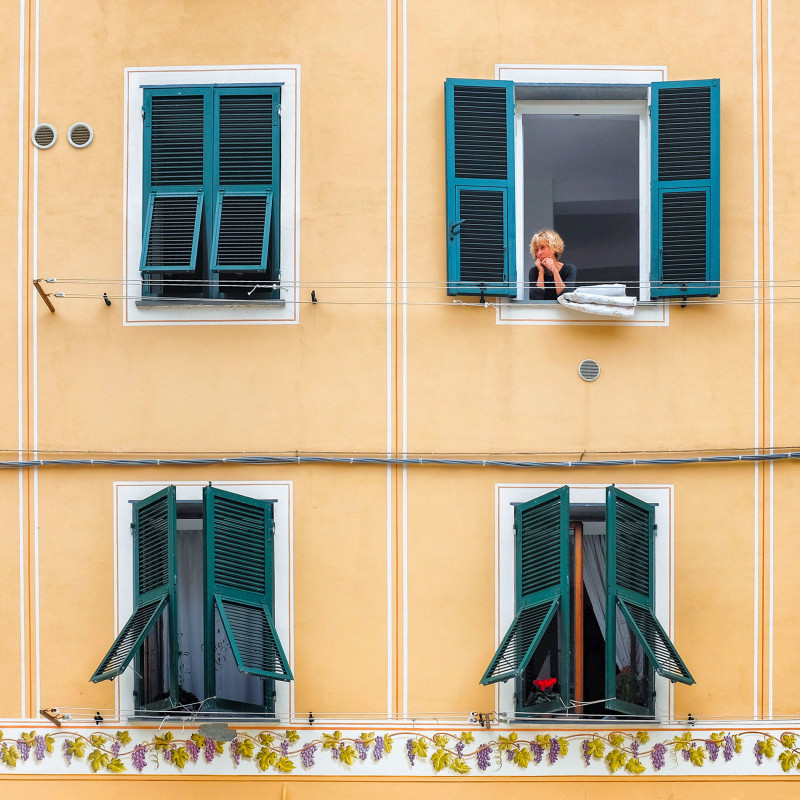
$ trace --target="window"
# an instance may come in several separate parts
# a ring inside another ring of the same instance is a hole
[[[555,227],[567,241],[566,259],[579,263],[578,283],[623,282],[641,299],[717,295],[719,291],[719,84],[718,80],[639,84],[531,84],[504,80],[476,81],[448,79],[445,86],[448,238],[448,294],[501,295],[526,300],[530,257],[526,246],[532,234],[540,228]]]
[[[668,525],[669,492],[663,489],[636,489],[636,495],[613,486],[602,488],[564,488],[536,493],[531,499],[531,490],[504,487],[498,497],[510,510],[505,523],[514,529],[507,536],[501,529],[501,620],[505,633],[480,682],[487,684],[508,681],[514,698],[502,705],[519,716],[548,714],[664,716],[666,692],[657,688],[657,682],[695,683],[659,619],[668,603],[664,561],[669,559],[668,530],[661,535],[668,540],[656,545],[657,517]],[[605,503],[596,502],[605,493]]]
[[[184,68],[126,68],[126,236],[124,274],[126,284],[125,325],[297,323],[299,184],[298,158],[299,66],[284,66]]]
[[[140,268],[143,279],[143,296],[158,297],[241,299],[269,299],[277,296],[279,281],[280,87],[188,87],[144,87],[144,110],[143,238]]]
[[[132,539],[133,607],[130,615],[90,680],[97,682],[118,677],[132,664],[134,679],[134,705],[137,711],[155,711],[178,708],[199,712],[219,710],[275,712],[275,681],[292,681],[292,673],[275,625],[274,501],[236,493],[210,486],[202,487],[202,497],[181,487],[181,500],[175,486],[169,486],[132,503]]]

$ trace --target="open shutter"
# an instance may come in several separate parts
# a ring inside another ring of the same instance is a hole
[[[214,657],[218,644],[215,640],[215,612],[219,613],[239,670],[246,673],[289,682],[293,677],[275,628],[273,613],[273,504],[207,486],[204,490],[204,517],[206,552],[206,644],[206,666],[207,696],[214,696]]]
[[[215,201],[211,258],[212,269],[217,272],[267,272],[270,250],[273,254],[272,263],[277,265],[277,223],[278,199],[277,195],[279,163],[279,89],[218,90],[215,107],[215,117],[218,134],[217,145],[218,192]]]
[[[481,680],[482,685],[493,683],[522,675],[553,619],[559,614],[558,621],[562,655],[569,652],[570,613],[568,568],[569,560],[569,489],[565,486],[515,508],[516,564],[516,599],[517,613]],[[567,704],[569,697],[569,657],[560,658],[559,671],[558,678],[563,703]]]
[[[651,297],[717,296],[720,292],[720,117],[719,80],[714,80],[655,83],[651,85],[652,154],[651,165],[652,245],[651,270]]]
[[[144,151],[144,208],[143,241],[140,270],[146,273],[192,273],[196,268],[201,229],[205,182],[211,172],[205,158],[210,149],[209,137],[210,97],[207,90],[186,88],[181,90],[151,89],[145,92]]]
[[[446,138],[448,294],[516,296],[515,237],[514,106],[513,83],[505,81],[447,79],[445,86]]]
[[[94,683],[115,678],[123,672],[145,640],[148,634],[164,610],[169,607],[171,630],[175,630],[173,623],[177,618],[174,590],[176,571],[176,509],[175,486],[169,486],[134,505],[133,533],[134,537],[134,581],[135,603],[133,612],[90,679]]]
[[[607,489],[606,509],[607,526],[606,684],[606,696],[614,699],[607,702],[608,708],[635,713],[648,710],[615,698],[617,693],[616,658],[617,634],[616,618],[618,606],[650,664],[658,674],[672,681],[690,684],[695,682],[654,613],[654,507],[610,485]]]

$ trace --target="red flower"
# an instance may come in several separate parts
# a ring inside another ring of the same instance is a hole
[[[533,686],[537,689],[541,691],[545,691],[553,687],[557,682],[557,678],[551,678],[547,679],[541,679],[533,681]]]

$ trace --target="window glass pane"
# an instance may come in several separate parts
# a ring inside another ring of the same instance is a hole
[[[638,641],[632,632],[618,604],[616,610],[616,699],[624,702],[646,707],[651,706],[653,686],[653,671]]]
[[[561,651],[559,636],[560,619],[562,611],[558,608],[523,675],[518,681],[517,694],[521,710],[535,712],[546,707],[552,707],[554,702],[561,708],[560,692],[561,688],[558,680]]]
[[[161,614],[146,638],[139,654],[136,659],[138,673],[141,677],[141,685],[139,705],[145,707],[155,703],[169,700],[170,693],[169,688],[169,619],[167,606]]]
[[[180,685],[179,702],[183,705],[198,703],[204,699],[204,650],[203,646],[204,568],[202,521],[198,519],[185,520],[179,518],[177,535],[178,603],[178,676]]]
[[[265,700],[266,679],[254,675],[242,673],[239,669],[226,632],[217,608],[215,606],[215,649],[216,693],[218,699],[260,706],[266,705]]]

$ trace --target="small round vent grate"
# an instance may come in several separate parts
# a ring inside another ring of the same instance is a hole
[[[39,149],[49,149],[56,143],[58,136],[56,129],[52,125],[45,123],[41,123],[34,128],[31,134],[33,145]]]
[[[68,141],[74,147],[81,149],[87,147],[92,143],[94,135],[92,127],[85,123],[79,122],[73,124],[68,131]]]
[[[600,366],[594,359],[585,359],[579,365],[578,370],[580,377],[586,381],[594,381],[599,377],[600,371]]]

